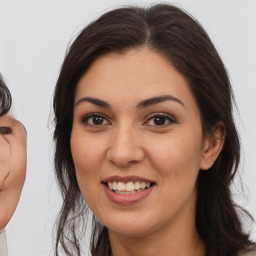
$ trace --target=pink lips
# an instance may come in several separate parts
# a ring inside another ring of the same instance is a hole
[[[135,203],[140,201],[148,196],[154,188],[154,185],[149,188],[132,194],[119,194],[115,193],[104,184],[103,185],[104,189],[106,193],[106,194],[110,200],[111,201],[117,204],[126,205],[134,204]],[[102,183],[105,183],[111,181],[118,181],[126,183],[130,181],[136,182],[134,181],[136,181],[148,183],[155,183],[155,182],[150,180],[135,176],[128,176],[124,177],[120,176],[112,176],[103,180]]]

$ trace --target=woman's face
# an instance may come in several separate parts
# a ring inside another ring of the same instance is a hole
[[[167,60],[157,53],[145,48],[130,50],[122,54],[110,53],[97,59],[79,81],[75,94],[74,115],[71,139],[71,148],[78,184],[85,201],[95,215],[111,232],[127,236],[140,236],[155,233],[160,230],[177,229],[186,229],[188,224],[193,224],[196,196],[196,181],[200,167],[205,169],[205,154],[207,143],[203,140],[199,109],[185,79]]]

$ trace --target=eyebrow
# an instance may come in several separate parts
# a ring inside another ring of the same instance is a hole
[[[139,110],[165,101],[172,101],[178,103],[184,107],[185,107],[185,104],[179,99],[173,96],[169,95],[161,95],[163,96],[158,96],[141,101],[137,106],[138,111]],[[89,102],[100,107],[105,108],[111,109],[111,105],[108,103],[106,101],[91,97],[82,97],[77,101],[75,105],[77,106],[79,104],[83,102]]]
[[[105,101],[95,98],[89,97],[84,97],[82,98],[81,98],[77,101],[75,105],[76,105],[76,106],[82,102],[89,102],[93,104],[103,108],[107,108],[109,109],[111,108],[110,104]]]
[[[184,107],[185,107],[185,104],[179,99],[173,96],[169,95],[161,95],[163,96],[159,96],[147,99],[142,101],[137,105],[137,109],[142,109],[150,106],[153,105],[169,100],[167,101],[173,101],[177,103],[178,103]]]

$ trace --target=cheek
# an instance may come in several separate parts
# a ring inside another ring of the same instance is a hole
[[[201,149],[201,141],[190,134],[182,134],[182,135],[159,141],[160,145],[149,152],[152,164],[157,171],[160,182],[159,187],[163,196],[161,202],[161,206],[157,207],[161,209],[165,208],[167,218],[174,215],[189,202],[191,202],[190,207],[193,208],[196,190],[195,191],[196,182],[200,167]]]
[[[70,147],[71,145],[71,151],[76,171],[79,175],[90,175],[90,173],[95,173],[98,168],[97,168],[99,165],[103,156],[103,151],[102,144],[97,142],[98,141],[94,139],[90,139],[90,137],[83,134],[79,135],[79,133],[73,132],[71,136]]]
[[[94,155],[95,153],[92,146],[90,149],[88,142],[83,137],[79,136],[78,137],[76,133],[72,133],[70,144],[71,148],[71,151],[75,168],[76,176],[79,188],[86,202],[90,201],[90,195],[89,191],[93,191],[95,186],[90,186],[92,185],[92,181],[95,180],[95,176],[98,173],[94,170],[97,170],[96,166],[97,162]]]
[[[154,147],[151,147],[149,154],[151,159],[152,164],[154,164],[155,168],[160,172],[161,176],[174,178],[175,177],[184,176],[197,175],[200,168],[201,150],[201,140],[198,138],[201,138],[200,134],[193,136],[191,135],[195,133],[184,132],[183,134],[179,134],[175,136],[171,136],[164,138],[156,143]]]

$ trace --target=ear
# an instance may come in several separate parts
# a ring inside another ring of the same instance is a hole
[[[204,140],[202,150],[202,155],[200,164],[200,168],[201,170],[205,170],[209,169],[213,165],[221,151],[223,147],[225,139],[226,132],[225,125],[223,121],[218,121],[213,128],[210,133],[206,134]]]

